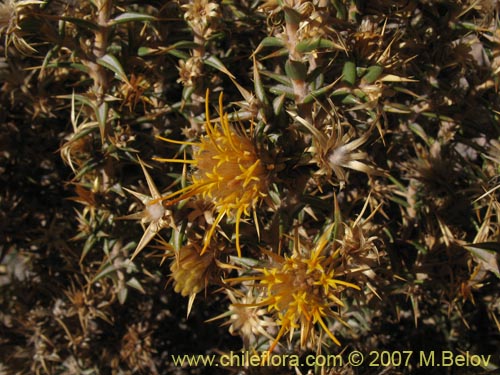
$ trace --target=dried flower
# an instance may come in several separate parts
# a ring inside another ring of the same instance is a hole
[[[127,331],[121,340],[121,344],[120,357],[123,362],[127,363],[134,372],[154,374],[158,374],[153,356],[156,352],[154,346],[153,348],[151,331],[148,327],[147,323],[140,322],[137,324],[132,324],[127,327]]]
[[[226,292],[231,302],[228,311],[208,321],[212,321],[229,316],[229,320],[222,325],[229,325],[229,332],[233,335],[239,334],[243,341],[245,348],[255,347],[259,337],[264,337],[273,341],[272,333],[276,326],[274,319],[267,314],[267,309],[261,307],[258,303],[260,297],[254,288],[246,288],[246,293],[239,291],[234,291],[227,289]]]
[[[179,72],[179,78],[177,82],[181,83],[185,86],[189,87],[193,86],[197,79],[201,78],[203,71],[203,62],[201,58],[196,56],[197,57],[191,57],[186,60],[179,60],[179,64],[178,68]]]
[[[163,205],[161,201],[161,196],[156,186],[141,160],[139,159],[140,164],[147,182],[150,192],[150,196],[124,188],[122,188],[140,200],[144,206],[144,210],[140,212],[118,218],[118,219],[131,220],[139,220],[143,224],[149,223],[148,227],[144,229],[144,233],[132,256],[132,260],[146,246],[161,229],[170,226],[175,228],[175,224],[172,219],[169,212]]]
[[[368,159],[368,155],[364,152],[356,150],[367,141],[372,128],[360,137],[354,139],[354,130],[351,126],[348,132],[344,134],[344,125],[339,122],[332,119],[333,125],[329,126],[327,130],[331,134],[326,134],[322,131],[318,130],[304,119],[299,116],[295,116],[295,119],[307,128],[312,133],[312,146],[307,149],[312,153],[312,158],[311,162],[317,164],[320,169],[315,173],[320,176],[326,176],[329,180],[333,173],[341,183],[345,182],[346,176],[344,169],[351,169],[369,174],[378,173],[375,169],[360,160]]]
[[[216,2],[212,2],[208,0],[194,0],[180,6],[184,13],[184,18],[192,28],[194,33],[206,39],[211,35],[213,31],[212,27],[214,22],[216,22],[220,16],[219,6]]]
[[[176,162],[192,164],[195,169],[191,177],[192,184],[174,193],[160,198],[167,201],[178,195],[177,199],[170,200],[170,204],[183,200],[192,196],[197,196],[210,199],[218,213],[210,229],[205,237],[202,254],[206,251],[216,227],[225,216],[232,216],[235,220],[236,249],[241,257],[241,251],[239,239],[239,227],[242,215],[250,216],[250,210],[254,209],[257,205],[268,193],[267,171],[252,141],[242,128],[236,128],[230,125],[227,114],[223,114],[222,93],[219,98],[220,112],[220,126],[213,126],[210,121],[208,107],[208,94],[207,92],[206,107],[206,129],[207,135],[201,137],[200,141],[195,143],[191,142],[176,141],[161,137],[159,139],[178,144],[191,145],[193,150],[193,160],[182,160],[159,158],[154,159],[165,162]]]
[[[151,85],[143,74],[134,75],[133,73],[128,81],[123,82],[121,86],[119,91],[121,95],[122,99],[122,103],[121,107],[127,107],[131,112],[135,110],[135,108],[139,102],[142,102],[145,107],[146,103],[151,104],[152,102],[150,98],[144,94],[151,86]]]
[[[21,31],[19,26],[20,12],[23,7],[36,4],[44,4],[44,1],[32,0],[24,0],[20,1],[14,0],[5,0],[0,3],[0,33],[6,33],[5,46],[5,50],[12,43],[17,50],[26,55],[37,51],[25,41],[20,34]]]
[[[16,15],[15,4],[14,0],[7,0],[0,3],[0,31],[3,31],[5,29],[9,29],[11,25],[12,20],[14,19]]]

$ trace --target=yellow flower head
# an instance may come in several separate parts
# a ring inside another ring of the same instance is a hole
[[[210,251],[200,255],[200,247],[194,243],[189,242],[175,253],[175,257],[171,262],[170,266],[171,274],[171,278],[174,284],[174,291],[185,297],[189,296],[187,315],[189,316],[190,312],[196,296],[199,292],[206,288],[210,282],[214,280],[217,270],[215,257],[217,250],[214,248]]]
[[[171,262],[170,268],[174,282],[174,288],[175,292],[180,293],[183,297],[195,295],[205,288],[209,282],[208,270],[213,261],[213,254],[207,253],[200,255],[200,251],[195,244],[189,244],[180,249],[178,256]]]
[[[290,257],[271,254],[273,261],[269,267],[259,269],[257,276],[242,277],[230,280],[235,282],[252,280],[257,281],[256,287],[263,288],[264,292],[264,299],[257,305],[262,306],[268,305],[268,310],[277,314],[277,323],[280,329],[270,349],[272,351],[282,336],[288,332],[291,337],[296,329],[300,328],[300,347],[305,347],[307,343],[315,341],[315,325],[318,324],[329,337],[339,346],[340,343],[327,326],[326,318],[334,318],[342,322],[339,316],[338,308],[343,306],[340,296],[341,292],[347,288],[360,290],[359,286],[337,279],[336,268],[339,262],[339,252],[329,254],[325,251],[329,236],[333,229],[333,224],[320,238],[312,251],[302,247],[296,235],[293,252]]]
[[[230,125],[227,114],[223,113],[222,93],[219,98],[220,114],[220,124],[214,126],[210,121],[208,107],[208,94],[207,92],[206,105],[206,129],[207,135],[201,137],[197,143],[170,140],[162,137],[160,139],[174,143],[191,145],[193,149],[193,160],[179,160],[155,158],[159,161],[170,162],[178,162],[192,164],[194,170],[191,176],[191,185],[161,199],[166,200],[179,196],[170,202],[171,204],[195,195],[211,200],[218,214],[212,226],[205,237],[202,253],[206,250],[217,225],[226,215],[235,219],[236,225],[235,232],[238,255],[241,256],[239,237],[239,226],[242,214],[249,216],[251,211],[268,193],[267,171],[260,158],[252,141],[241,128],[236,128]]]

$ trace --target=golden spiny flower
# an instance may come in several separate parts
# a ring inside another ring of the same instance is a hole
[[[259,275],[229,279],[234,282],[253,280],[258,281],[256,287],[265,288],[263,300],[257,306],[263,306],[267,305],[269,310],[277,314],[277,323],[280,329],[270,349],[272,351],[282,336],[288,332],[291,338],[296,329],[300,327],[300,347],[305,347],[308,342],[315,342],[314,330],[317,323],[334,343],[340,345],[339,341],[329,329],[326,320],[328,318],[335,318],[343,323],[337,310],[344,305],[340,298],[341,292],[347,288],[360,289],[359,287],[351,283],[337,279],[336,268],[340,261],[339,251],[330,254],[326,251],[329,237],[334,227],[333,223],[319,239],[315,247],[311,250],[301,247],[297,234],[294,243],[294,248],[291,257],[278,255],[271,252],[272,262],[269,267],[258,269]]]
[[[203,255],[217,226],[225,215],[235,218],[235,226],[236,244],[238,255],[241,256],[239,237],[239,227],[242,215],[250,216],[250,212],[267,194],[268,189],[267,178],[267,171],[258,155],[256,148],[252,141],[241,128],[235,128],[229,124],[228,115],[223,113],[222,93],[219,98],[220,114],[220,126],[213,126],[210,121],[208,107],[208,93],[207,91],[206,106],[206,129],[207,135],[201,137],[199,142],[193,142],[175,141],[161,137],[157,138],[174,143],[193,146],[193,160],[183,160],[154,158],[159,161],[192,164],[195,169],[191,176],[192,184],[160,199],[167,200],[177,196],[170,204],[180,201],[192,196],[197,196],[210,199],[218,213],[210,229],[204,239]]]

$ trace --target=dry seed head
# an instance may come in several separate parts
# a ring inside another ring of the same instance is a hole
[[[15,0],[5,0],[0,3],[0,34],[4,33],[6,34],[5,43],[6,49],[12,43],[19,52],[26,54],[36,52],[36,50],[27,43],[20,35],[19,21],[21,17],[20,13],[23,8],[30,5],[40,4],[44,4],[44,1],[34,0],[23,0],[19,1]]]
[[[364,152],[356,150],[368,140],[374,125],[372,125],[364,134],[354,139],[355,133],[354,129],[350,124],[346,124],[349,128],[348,132],[344,133],[345,123],[341,123],[339,119],[335,118],[333,114],[328,114],[328,121],[331,121],[331,125],[327,125],[325,130],[318,129],[305,119],[295,114],[294,112],[287,111],[294,119],[305,127],[312,134],[312,145],[306,151],[311,153],[312,157],[311,162],[318,165],[319,169],[315,174],[318,176],[325,176],[329,181],[334,173],[338,180],[343,184],[346,179],[346,174],[344,169],[350,169],[369,174],[378,174],[380,172],[360,160],[368,159],[368,155]],[[333,102],[330,107],[334,108]]]
[[[246,294],[241,294],[241,292],[226,291],[231,302],[229,306],[230,318],[226,324],[229,324],[229,332],[232,334],[239,334],[242,338],[246,348],[253,347],[258,340],[258,337],[265,337],[272,341],[271,332],[276,325],[273,319],[267,315],[267,309],[256,306],[258,301],[259,296],[255,294],[254,289],[248,289]]]
[[[15,18],[16,16],[15,2],[12,0],[6,0],[0,3],[0,32],[7,30],[7,31],[10,29],[11,23]]]
[[[344,134],[342,124],[335,124],[329,135],[321,133],[319,137],[313,137],[313,145],[310,149],[313,153],[313,161],[321,168],[316,174],[324,175],[329,179],[334,173],[338,180],[342,182],[346,180],[346,176],[345,169],[351,169],[369,174],[376,171],[362,161],[369,158],[365,152],[356,150],[367,141],[370,132],[369,131],[360,137],[355,139],[352,130]]]
[[[354,223],[352,226],[346,225],[345,230],[344,237],[339,241],[341,245],[340,252],[343,259],[345,261],[351,266],[367,264],[367,259],[378,259],[378,254],[374,243],[375,237],[366,238],[362,227],[360,224]]]
[[[201,57],[191,57],[186,60],[180,60],[178,68],[179,72],[179,79],[176,81],[188,87],[192,87],[196,81],[198,79],[202,76],[203,70],[203,63]]]
[[[118,91],[122,99],[121,107],[126,107],[132,112],[140,101],[144,106],[148,103],[151,103],[151,100],[144,94],[151,86],[150,82],[148,81],[146,77],[141,74],[136,75],[132,73],[129,81],[123,82]]]
[[[132,324],[127,327],[127,333],[121,338],[120,359],[130,367],[130,368],[142,373],[157,374],[156,367],[152,357],[156,351],[153,346],[152,333],[148,328],[146,324],[140,322],[137,324]]]
[[[207,112],[206,129],[207,135],[201,137],[197,143],[175,141],[159,137],[161,139],[174,143],[191,145],[193,149],[193,160],[176,160],[160,158],[155,159],[159,161],[192,164],[195,169],[191,177],[192,184],[182,189],[161,199],[166,200],[179,196],[169,204],[194,196],[202,197],[211,201],[214,205],[217,215],[212,226],[205,237],[202,253],[207,249],[211,238],[218,224],[226,214],[234,219],[236,223],[235,231],[237,252],[241,255],[239,239],[239,226],[242,215],[249,216],[251,212],[268,193],[267,171],[257,152],[255,145],[242,129],[237,129],[230,125],[227,114],[223,114],[222,93],[219,99],[220,111],[220,122],[219,126],[213,126],[210,121],[208,109],[208,91],[207,93],[206,106]]]
[[[144,227],[147,223],[149,225],[144,228],[144,233],[135,250],[131,258],[135,258],[140,251],[142,251],[161,229],[168,227],[175,228],[175,224],[171,215],[171,212],[164,207],[159,191],[142,161],[143,160],[138,159],[146,180],[150,194],[146,195],[141,193],[124,188],[123,189],[133,195],[141,201],[144,206],[143,210],[139,212],[118,218],[116,219],[129,220],[138,220]]]
[[[299,27],[297,35],[297,39],[301,41],[309,39],[319,38],[327,36],[329,37],[332,31],[331,24],[327,18],[326,12],[319,11],[315,9],[309,14],[308,14],[304,21],[301,21]]]
[[[208,0],[193,0],[181,5],[181,8],[184,12],[184,18],[192,28],[194,33],[198,36],[200,36],[206,39],[214,32],[213,28],[214,24],[221,16],[219,6],[216,2],[212,2]]]

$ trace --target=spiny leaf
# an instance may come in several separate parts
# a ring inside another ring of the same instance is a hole
[[[317,90],[315,90],[311,92],[303,99],[303,103],[307,103],[311,102],[315,99],[324,95],[333,89],[337,82],[334,82]]]
[[[128,80],[123,68],[118,60],[114,55],[110,54],[107,54],[97,60],[97,63],[102,66],[114,72],[118,78],[122,81],[128,84]]]
[[[58,61],[54,63],[50,63],[45,66],[48,68],[71,68],[77,70],[78,70],[84,73],[88,73],[89,72],[89,68],[83,64],[79,63],[68,62],[62,61]]]
[[[96,113],[96,116],[99,126],[101,137],[102,142],[104,142],[106,133],[106,128],[108,113],[108,106],[107,102],[103,102],[97,109],[95,113]]]
[[[282,111],[284,106],[286,96],[287,95],[283,94],[278,96],[273,100],[273,110],[275,115],[279,115]]]
[[[268,47],[277,47],[281,48],[285,47],[285,43],[282,38],[274,37],[265,37],[258,46],[254,52],[254,55],[258,53],[262,49]]]
[[[285,94],[287,98],[293,99],[295,96],[295,92],[294,94],[293,88],[283,85],[280,84],[270,87],[269,91],[274,94],[280,95]]]
[[[56,96],[56,98],[76,100],[74,101],[79,102],[86,105],[91,108],[95,110],[96,108],[94,101],[93,101],[87,96],[79,94],[71,94],[67,95],[62,95]]]
[[[157,55],[170,54],[179,57],[180,54],[182,58],[186,59],[190,56],[184,52],[179,51],[179,49],[191,49],[199,47],[199,44],[191,41],[180,41],[166,47],[151,48],[147,47],[139,47],[138,52],[138,56]]]
[[[269,103],[267,98],[263,84],[261,78],[258,67],[257,62],[254,54],[253,61],[253,67],[254,85],[254,89],[257,97],[261,103],[267,104]]]
[[[235,79],[235,77],[225,66],[218,58],[212,55],[211,56],[204,60],[204,63],[220,71],[228,76],[233,79]]]
[[[494,242],[483,242],[485,243],[468,244],[463,247],[470,252],[477,263],[481,265],[484,269],[489,271],[495,274],[500,279],[500,271],[498,263],[498,260],[500,252],[500,243]]]
[[[135,278],[133,277],[126,282],[127,285],[139,291],[144,294],[146,293],[146,292],[139,281]]]

